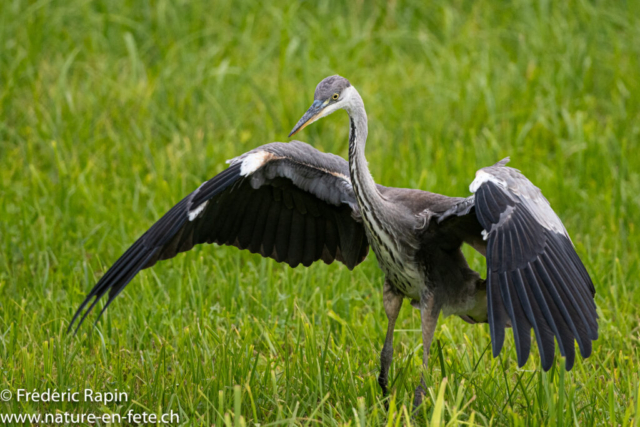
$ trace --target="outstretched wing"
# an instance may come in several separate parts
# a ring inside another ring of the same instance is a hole
[[[172,208],[132,245],[103,276],[90,292],[75,314],[69,328],[71,328],[86,305],[95,299],[78,324],[78,328],[103,295],[109,291],[109,298],[100,315],[140,270],[153,266],[157,261],[171,258],[201,243],[232,245],[295,267],[300,264],[308,266],[315,261],[322,260],[328,264],[336,259],[352,269],[368,255],[368,244],[351,185],[347,161],[338,156],[321,152],[305,143],[294,141],[289,143],[273,143],[264,145],[230,161],[230,167],[202,185]]]
[[[591,341],[598,338],[597,312],[594,300],[595,290],[589,275],[578,256],[564,226],[538,188],[517,170],[505,166],[508,158],[492,166],[479,170],[469,189],[476,194],[461,202],[442,215],[441,221],[451,216],[469,217],[474,214],[483,229],[482,233],[486,243],[488,316],[494,357],[499,354],[503,346],[507,321],[512,325],[519,366],[523,366],[529,357],[531,340],[530,331],[534,328],[543,369],[549,370],[553,362],[555,349],[554,336],[557,341],[562,355],[566,357],[565,368],[571,370],[575,357],[574,339],[578,343],[582,357],[588,357],[592,350]]]

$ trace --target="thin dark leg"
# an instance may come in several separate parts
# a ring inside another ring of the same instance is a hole
[[[420,306],[421,318],[421,324],[423,344],[423,371],[420,384],[415,390],[414,405],[414,409],[418,408],[422,402],[425,394],[426,384],[424,376],[427,370],[430,348],[437,324],[439,314],[441,309],[441,305],[433,295],[426,295],[421,298]]]
[[[385,341],[380,356],[381,369],[378,381],[383,393],[384,398],[388,395],[388,376],[389,370],[393,357],[393,337],[396,321],[400,311],[403,301],[403,297],[396,293],[389,281],[385,280],[383,295],[384,308],[388,319],[388,324]]]

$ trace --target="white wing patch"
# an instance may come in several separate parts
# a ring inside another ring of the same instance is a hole
[[[204,210],[208,204],[208,200],[198,206],[194,209],[189,211],[188,213],[188,217],[190,222],[197,218]]]
[[[503,188],[506,188],[506,184],[505,181],[493,175],[482,170],[478,170],[476,173],[476,177],[472,183],[470,184],[469,188],[472,193],[475,193],[481,185],[485,183],[490,181]]]
[[[258,151],[248,155],[242,160],[240,174],[242,176],[246,176],[252,174],[270,160],[270,159],[275,156],[271,153],[266,151]]]

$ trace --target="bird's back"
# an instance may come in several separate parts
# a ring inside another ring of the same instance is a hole
[[[403,205],[414,215],[419,215],[427,210],[435,214],[440,214],[445,212],[454,206],[460,203],[464,199],[459,197],[451,197],[418,189],[414,189],[387,187],[378,184],[378,190],[384,198],[393,203]]]

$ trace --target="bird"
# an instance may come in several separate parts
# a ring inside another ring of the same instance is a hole
[[[531,329],[534,333],[542,369],[547,371],[553,366],[556,344],[565,360],[565,370],[573,369],[576,342],[583,359],[592,355],[592,342],[599,337],[594,285],[562,222],[538,188],[519,171],[507,166],[508,158],[478,170],[470,186],[470,197],[451,197],[418,189],[394,188],[377,184],[369,171],[365,151],[369,123],[361,95],[346,78],[336,75],[323,79],[316,87],[313,103],[291,130],[290,138],[310,124],[337,111],[345,109],[349,118],[348,161],[338,155],[325,153],[301,141],[275,142],[262,145],[228,161],[229,167],[188,194],[145,232],[96,283],[71,319],[69,332],[77,322],[76,332],[101,298],[108,292],[108,298],[95,323],[138,272],[203,243],[234,246],[295,267],[301,265],[307,267],[320,260],[328,264],[338,260],[352,271],[372,250],[384,275],[382,298],[387,321],[386,336],[381,350],[378,382],[384,396],[388,396],[388,376],[393,357],[393,335],[398,315],[405,300],[420,311],[422,338],[422,365],[426,369],[439,315],[454,315],[471,324],[488,323],[493,357],[498,357],[504,345],[507,327],[512,329],[519,368],[525,365],[531,352]],[[470,268],[461,249],[466,243],[487,258],[486,278]],[[426,381],[424,371],[414,394],[414,406],[419,407],[425,395]]]

